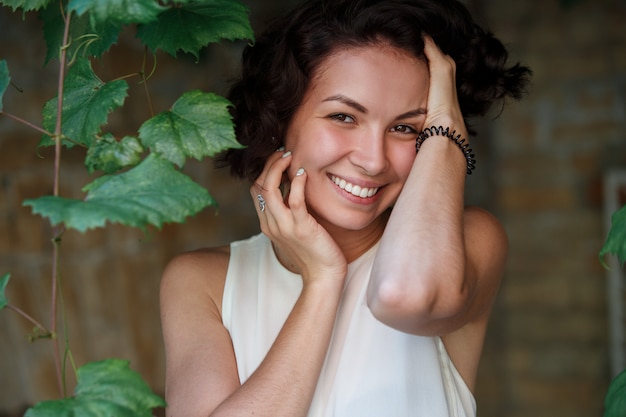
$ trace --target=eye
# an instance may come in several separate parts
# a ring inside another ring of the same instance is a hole
[[[413,127],[406,125],[398,125],[391,128],[392,133],[393,132],[403,133],[410,134],[417,134],[417,132]]]
[[[355,123],[355,121],[353,117],[349,115],[341,113],[335,113],[328,116],[333,120],[335,120],[339,122],[346,123]]]

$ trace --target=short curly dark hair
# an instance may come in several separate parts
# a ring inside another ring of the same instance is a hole
[[[312,78],[323,60],[339,49],[389,43],[425,61],[423,33],[430,35],[443,52],[451,56],[456,64],[457,89],[461,110],[465,118],[484,115],[493,104],[509,97],[518,99],[523,96],[530,77],[530,69],[519,64],[507,65],[508,52],[501,42],[490,33],[477,26],[465,6],[456,0],[308,0],[271,26],[243,51],[242,78],[233,85],[228,96],[234,107],[232,111],[237,139],[246,149],[230,149],[218,157],[218,164],[229,167],[233,175],[253,181],[258,177],[268,156],[278,148],[296,110],[301,103]]]

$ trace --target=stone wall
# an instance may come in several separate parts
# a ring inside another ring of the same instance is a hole
[[[508,105],[501,117],[480,123],[474,144],[478,154],[478,170],[468,181],[468,201],[481,203],[499,216],[509,233],[510,254],[505,277],[489,329],[477,390],[480,417],[569,417],[602,415],[604,395],[610,379],[605,274],[596,257],[605,236],[602,212],[602,178],[609,169],[626,167],[626,1],[564,0],[475,0],[468,2],[478,18],[510,46],[513,59],[529,64],[535,72],[532,90],[526,101]],[[61,270],[69,340],[77,364],[113,356],[128,359],[158,393],[163,391],[163,354],[158,313],[158,283],[164,264],[176,253],[197,247],[219,244],[254,233],[258,227],[245,185],[229,179],[208,161],[190,163],[185,170],[210,190],[220,204],[219,210],[209,208],[183,225],[169,225],[147,235],[118,225],[82,234],[69,231],[63,236]],[[20,205],[22,200],[51,193],[52,159],[50,150],[36,151],[39,135],[0,115],[0,273],[13,273],[7,292],[10,301],[47,323],[50,309],[51,231],[45,222]],[[50,343],[44,340],[30,345],[25,336],[33,327],[7,310],[0,313],[0,415],[14,415],[26,405],[56,395]],[[44,53],[37,19],[29,14],[24,20],[0,7],[0,59],[8,60],[13,80],[24,92],[10,89],[4,100],[4,110],[39,124],[41,106],[54,95],[55,69],[51,66],[40,69]],[[210,48],[199,62],[178,63],[160,55],[158,70],[151,84],[156,111],[164,110],[184,91],[195,88],[221,93],[236,66],[241,45],[228,43]],[[142,58],[129,32],[122,43],[124,52],[98,64],[103,78],[115,77],[135,69]],[[62,195],[77,197],[88,180],[78,151],[65,151],[62,178]],[[146,115],[146,106],[140,97],[127,111],[114,113],[111,120],[117,132],[133,133]],[[288,2],[250,2],[253,22],[256,29]]]

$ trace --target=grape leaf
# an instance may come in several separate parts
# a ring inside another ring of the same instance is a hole
[[[77,370],[77,383],[74,396],[70,398],[40,402],[26,412],[25,417],[99,417],[104,416],[127,417],[152,417],[152,409],[165,406],[164,400],[155,394],[143,380],[139,374],[129,368],[127,361],[116,359],[109,359],[101,361],[88,363]]]
[[[68,6],[70,12],[76,12],[80,17],[88,13],[93,25],[108,22],[121,25],[135,23],[147,23],[156,19],[157,15],[164,9],[156,0],[109,0],[105,1],[99,0],[70,0]]]
[[[100,80],[92,70],[90,62],[86,59],[78,59],[68,72],[65,83],[63,107],[62,130],[63,135],[71,140],[63,142],[68,148],[77,143],[89,147],[96,138],[101,126],[106,123],[108,115],[112,110],[122,105],[126,97],[128,85],[124,79],[106,83]],[[43,127],[50,132],[55,130],[57,106],[57,99],[53,98],[44,105]],[[51,137],[44,135],[38,146],[49,146],[54,143]]]
[[[605,400],[605,411],[603,417],[622,417],[626,415],[626,369],[614,378],[609,387]]]
[[[24,205],[32,207],[33,212],[48,218],[53,225],[64,223],[66,227],[83,232],[89,229],[104,226],[107,221],[144,229],[148,224],[160,228],[164,222],[182,222],[188,216],[195,214],[209,205],[216,205],[215,200],[209,195],[208,191],[174,168],[171,163],[151,154],[133,169],[118,175],[106,175],[87,185],[83,190],[88,192],[85,201],[51,196],[45,196],[35,199],[24,200]]]
[[[111,47],[118,39],[122,26],[111,21],[91,23],[88,14],[81,16],[72,16],[69,35],[69,44],[66,50],[71,61],[74,57],[99,57]],[[47,52],[44,63],[45,65],[52,59],[59,59],[62,44],[65,23],[61,8],[54,2],[40,12],[40,17],[43,22],[43,32],[47,48]]]
[[[227,148],[239,148],[243,147],[236,140],[231,116],[228,110],[231,102],[220,96],[195,90],[184,94],[175,102],[170,111],[163,112],[146,121],[139,129],[139,136],[143,143],[152,150],[180,167],[184,165],[186,157],[192,157],[199,159],[205,156],[212,156]]]
[[[140,142],[137,138],[126,136],[118,142],[112,135],[109,134],[95,141],[89,149],[85,159],[85,164],[91,174],[96,170],[100,170],[107,174],[113,173],[124,167],[137,165],[141,160],[141,155],[144,150]]]
[[[7,306],[8,305],[8,301],[5,293],[6,287],[10,278],[10,275],[11,274],[7,273],[1,277],[0,280],[0,310]]]
[[[603,258],[608,253],[612,254],[617,256],[620,264],[623,265],[626,261],[626,205],[613,214],[611,220],[611,228],[599,255],[602,263],[606,266]]]
[[[156,21],[138,27],[137,36],[153,51],[160,49],[175,57],[178,50],[192,54],[198,59],[200,49],[211,43],[225,39],[229,40],[244,39],[254,39],[254,34],[249,22],[247,7],[235,0],[203,0],[201,1],[190,1],[180,3],[160,14]]]
[[[10,77],[6,60],[0,60],[0,111],[4,110],[3,109],[3,96],[10,82]]]
[[[23,8],[24,12],[29,11],[37,10],[41,8],[46,6],[51,0],[0,0],[0,4],[11,7],[13,11],[19,8]]]

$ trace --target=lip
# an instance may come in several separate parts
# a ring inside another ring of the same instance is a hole
[[[369,182],[357,181],[347,178],[331,174],[329,174],[328,177],[335,189],[352,201],[359,203],[369,203],[376,200],[383,186]]]

